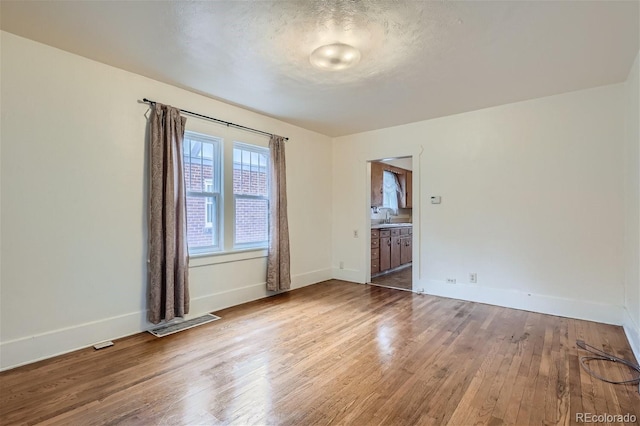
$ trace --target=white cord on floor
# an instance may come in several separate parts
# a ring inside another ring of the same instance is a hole
[[[576,343],[578,347],[594,354],[594,356],[583,356],[579,358],[581,366],[592,376],[602,381],[613,384],[621,384],[638,383],[638,391],[640,394],[640,376],[632,379],[617,381],[608,379],[597,374],[588,367],[588,362],[594,360],[598,360],[621,363],[640,374],[640,365],[634,363],[607,353],[595,347],[585,343],[583,340],[577,340]]]

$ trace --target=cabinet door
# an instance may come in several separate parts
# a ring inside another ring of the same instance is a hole
[[[381,272],[387,270],[391,268],[391,237],[380,237],[379,256],[379,269]]]
[[[371,164],[371,207],[381,207],[383,204],[383,167],[381,163],[373,162]]]
[[[406,236],[401,238],[401,246],[400,250],[401,264],[406,264],[412,262],[412,240],[411,236]]]
[[[407,171],[406,174],[405,196],[406,204],[405,202],[405,207],[408,208],[412,208],[412,171]]]
[[[399,200],[399,206],[403,208],[412,208],[412,171],[401,169],[403,172],[398,174],[398,178],[400,183],[401,188],[402,196]]]
[[[401,240],[400,236],[393,236],[391,239],[391,268],[399,267],[401,263],[400,255],[401,256],[400,250],[401,248]]]

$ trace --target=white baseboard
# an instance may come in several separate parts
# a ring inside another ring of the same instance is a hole
[[[552,296],[527,293],[515,290],[501,289],[468,284],[449,284],[443,281],[425,280],[418,285],[414,284],[414,288],[424,288],[426,294],[452,298],[529,311],[565,317],[618,325],[623,325],[623,307],[619,306]]]
[[[362,274],[360,270],[334,268],[332,271],[332,278],[335,279],[351,282],[363,284],[364,282],[362,278]]]
[[[636,359],[636,363],[640,363],[640,325],[635,323],[630,312],[624,307],[624,316],[623,327],[626,335]]]
[[[201,315],[263,298],[274,295],[274,292],[267,291],[266,286],[266,282],[263,282],[221,292],[201,296],[191,299],[190,311],[193,312],[185,318]],[[296,289],[327,280],[331,278],[330,268],[322,270],[318,270],[303,274],[293,275],[292,277],[291,290]]]
[[[200,296],[194,298],[192,297],[190,303],[190,314],[184,318],[199,316],[206,313],[213,312],[233,306],[267,297],[271,294],[266,289],[266,283],[262,282],[229,290]]]
[[[306,286],[328,280],[332,279],[332,270],[328,268],[326,269],[318,270],[309,272],[304,274],[299,274],[292,277],[292,289],[300,288]]]
[[[146,310],[122,315],[50,331],[43,333],[0,343],[0,371],[6,370],[59,355],[90,346],[98,342],[120,338],[148,329],[150,323],[146,322]]]
[[[96,343],[108,340],[113,340],[145,331],[155,326],[146,320],[146,310],[126,314],[59,329],[0,343],[0,371],[3,371],[91,346]],[[266,284],[263,282],[222,292],[191,298],[190,314],[186,315],[186,319],[269,296],[274,294],[266,290]],[[292,276],[292,290],[319,282],[331,279],[331,269],[325,269]]]

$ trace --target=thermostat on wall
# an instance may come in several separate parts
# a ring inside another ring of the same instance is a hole
[[[431,196],[431,203],[434,204],[440,204],[441,202],[441,196]]]

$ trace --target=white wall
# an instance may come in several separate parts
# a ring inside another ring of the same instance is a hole
[[[639,53],[629,74],[625,87],[626,100],[625,143],[625,224],[625,301],[626,315],[624,324],[625,330],[635,352],[636,358],[640,360],[640,211],[640,110],[639,106],[640,92],[639,80],[640,80]]]
[[[623,234],[624,200],[623,191],[624,85],[614,85],[523,102],[375,131],[337,138],[333,142],[334,183],[333,190],[333,260],[334,276],[362,283],[367,276],[368,238],[353,239],[353,228],[365,231],[368,187],[366,160],[414,154],[414,205],[421,211],[419,216],[414,212],[414,258],[419,260],[419,271],[414,274],[414,290],[425,289],[427,293],[612,323],[621,323],[623,300]],[[478,273],[478,285],[469,284],[467,275],[472,272]],[[443,204],[433,205],[428,200],[431,195],[441,195]],[[457,284],[445,284],[446,278],[456,278]],[[342,260],[345,269],[336,268]]]
[[[147,106],[136,102],[144,97],[290,137],[287,148],[289,207],[293,282],[294,288],[327,279],[331,277],[331,140],[325,136],[65,52],[3,32],[1,36],[2,83],[1,90],[2,129],[1,188],[2,269],[0,279],[0,368],[6,368],[146,329],[146,191],[146,150],[145,135]],[[244,254],[192,260],[191,264],[192,316],[264,296],[265,259],[260,251],[256,257]],[[216,131],[216,125],[188,117],[187,129]]]

